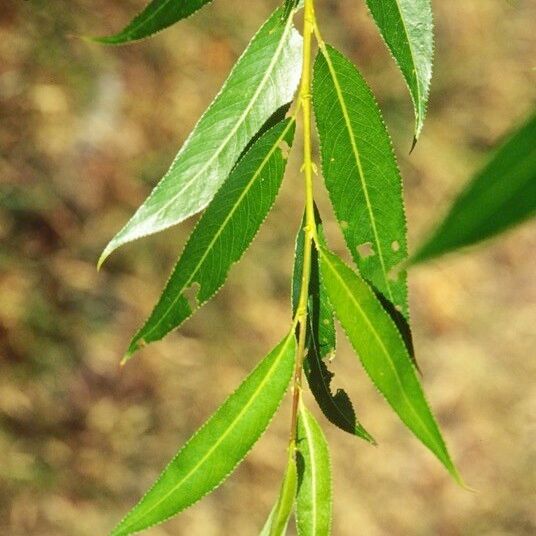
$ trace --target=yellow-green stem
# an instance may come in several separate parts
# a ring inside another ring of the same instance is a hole
[[[312,40],[316,25],[314,6],[314,0],[304,0],[303,48],[303,66],[299,96],[303,121],[303,167],[305,190],[305,213],[303,265],[300,294],[295,321],[299,327],[298,344],[293,381],[292,415],[290,436],[292,445],[296,435],[297,414],[301,393],[303,363],[305,355],[305,348],[307,332],[307,308],[309,285],[311,270],[312,243],[316,238],[316,229],[314,211],[313,182],[314,166],[312,158],[311,94],[312,48]]]

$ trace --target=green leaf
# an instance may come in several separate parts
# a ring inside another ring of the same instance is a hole
[[[343,389],[339,389],[333,395],[330,386],[334,375],[328,368],[326,362],[334,354],[336,346],[336,335],[333,316],[333,310],[320,277],[319,263],[317,250],[313,248],[311,255],[311,270],[309,287],[308,310],[308,321],[309,329],[307,335],[306,346],[307,354],[304,363],[304,370],[312,393],[322,412],[330,422],[345,431],[375,444],[374,439],[358,421],[351,401],[347,393]],[[292,293],[293,311],[295,315],[301,289],[305,235],[304,231],[305,215],[296,240]],[[319,212],[315,205],[315,217],[318,236],[324,241],[323,227]]]
[[[119,246],[177,224],[206,207],[235,164],[250,140],[277,109],[292,100],[300,76],[301,66],[301,38],[292,25],[291,18],[281,21],[281,8],[276,10],[252,40],[225,83],[221,91],[200,120],[182,147],[169,170],[131,219],[106,247],[99,261],[99,266]]]
[[[384,309],[367,283],[332,253],[321,246],[320,251],[322,275],[327,292],[336,314],[352,345],[373,382],[405,424],[437,457],[460,484],[461,480],[453,463],[435,420],[426,401],[408,351],[392,319]]]
[[[331,529],[332,499],[332,484],[329,448],[321,428],[312,415],[301,402],[299,409],[298,428],[298,468],[299,488],[297,496],[296,517],[299,536],[329,536]]]
[[[294,363],[295,345],[294,333],[290,333],[276,347],[253,371],[207,422],[196,432],[170,463],[150,490],[112,532],[112,536],[122,536],[137,532],[162,522],[195,503],[222,483],[249,451],[267,427],[276,411],[289,383]]]
[[[479,172],[458,196],[444,219],[411,259],[410,263],[417,264],[464,247],[469,246],[490,238],[536,215],[536,113],[533,113],[527,122],[512,134],[496,153],[485,167]]]
[[[204,304],[214,295],[224,282],[232,265],[238,261],[253,239],[275,201],[285,170],[286,160],[281,149],[283,143],[292,144],[296,121],[288,119],[279,123],[258,139],[237,165],[216,195],[191,235],[155,308],[143,327],[136,333],[129,347],[126,359],[142,346],[162,338],[173,329],[182,324],[195,311],[187,297],[189,289],[195,290],[195,300],[198,307]]]
[[[285,471],[285,475],[281,486],[277,502],[271,512],[269,517],[259,536],[283,536],[286,532],[290,516],[293,508],[297,490],[297,470],[294,444],[289,449],[287,466]]]
[[[371,13],[385,41],[400,69],[408,86],[415,110],[415,142],[421,133],[426,112],[431,80],[434,48],[433,23],[432,9],[430,0],[365,0]]]
[[[318,131],[320,137],[323,175],[337,219],[342,229],[348,248],[362,275],[398,309],[408,318],[406,273],[402,270],[394,278],[391,273],[392,268],[407,258],[406,223],[405,219],[401,180],[389,137],[373,95],[358,70],[340,53],[328,45],[318,55],[314,66],[313,99]]]
[[[103,44],[122,44],[145,38],[170,26],[179,21],[188,17],[193,14],[212,0],[153,0],[120,32],[112,36],[98,37],[92,39]]]

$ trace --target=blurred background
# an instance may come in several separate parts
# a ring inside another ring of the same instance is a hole
[[[219,88],[245,44],[277,2],[261,0],[218,0],[194,17],[147,41],[120,48],[104,48],[75,36],[117,32],[144,4],[144,0],[2,0],[0,12],[0,534],[12,536],[103,536],[137,500],[182,443],[207,418],[289,327],[289,288],[294,232],[299,223],[302,203],[299,148],[295,149],[280,197],[265,226],[220,293],[179,331],[144,350],[121,371],[118,364],[131,335],[149,313],[194,222],[118,250],[99,274],[94,266],[102,249],[163,174],[189,131]],[[464,491],[452,482],[436,460],[407,432],[368,381],[342,336],[335,364],[336,384],[351,393],[359,416],[380,444],[375,448],[332,427],[320,414],[334,455],[334,536],[535,535],[536,392],[534,388],[536,332],[536,226],[531,222],[479,250],[414,269],[409,280],[416,348],[428,396],[464,478],[476,492]],[[360,66],[382,105],[405,180],[410,243],[414,247],[506,131],[526,116],[536,95],[536,3],[530,0],[457,0],[435,3],[436,57],[428,119],[420,142],[410,158],[413,118],[408,92],[360,0],[317,0],[325,37],[341,48]],[[220,489],[169,523],[147,532],[153,536],[196,534],[206,536],[257,534],[274,502],[283,470],[290,413],[286,400],[272,426],[238,470]],[[319,181],[317,187],[332,246],[345,253]]]

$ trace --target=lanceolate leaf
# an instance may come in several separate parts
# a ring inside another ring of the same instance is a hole
[[[328,46],[318,54],[314,69],[313,99],[318,131],[320,136],[323,173],[336,216],[343,231],[347,245],[363,276],[408,318],[406,273],[402,271],[394,278],[391,273],[391,269],[407,257],[406,225],[400,176],[388,134],[373,96],[362,76],[350,61],[332,47]]]
[[[365,0],[368,6],[381,34],[399,66],[408,86],[413,101],[415,112],[415,140],[419,137],[425,117],[431,79],[434,47],[433,42],[433,21],[431,4],[430,0]]]
[[[435,420],[426,401],[409,354],[403,341],[392,319],[384,309],[367,283],[333,254],[324,248],[320,248],[321,270],[328,295],[337,316],[361,362],[374,383],[409,429],[434,453],[456,480],[460,483],[460,478],[453,464]]]
[[[106,247],[99,261],[99,265],[119,246],[144,236],[155,233],[178,223],[206,207],[235,164],[247,144],[264,123],[277,109],[291,100],[299,80],[301,64],[301,37],[293,28],[291,18],[282,20],[280,7],[269,19],[255,36],[233,70],[221,91],[196,126],[179,152],[170,169],[131,219]]]
[[[179,21],[188,17],[212,0],[152,0],[122,31],[111,36],[93,38],[96,41],[107,44],[122,44],[141,39],[149,36],[170,26]]]
[[[211,298],[224,282],[232,265],[238,261],[251,242],[272,206],[278,192],[284,173],[286,161],[280,146],[285,143],[291,146],[294,134],[295,120],[287,119],[274,126],[257,141],[243,157],[219,190],[193,232],[155,308],[145,324],[134,337],[130,345],[127,356],[131,355],[142,345],[160,339],[187,319],[194,310],[187,297],[187,290],[195,286],[195,299],[198,305],[202,305]]]
[[[288,460],[285,475],[280,490],[277,502],[259,536],[283,536],[286,532],[289,519],[294,505],[297,489],[297,471],[294,446],[289,449]]]
[[[418,250],[410,261],[415,264],[431,259],[460,248],[472,245],[489,238],[527,219],[536,215],[536,114],[533,113],[529,120],[504,143],[489,162],[473,179],[465,188],[454,202],[447,215],[430,237]]]
[[[311,268],[308,305],[308,319],[309,329],[306,342],[307,355],[304,364],[305,373],[312,393],[322,411],[328,420],[343,430],[371,442],[376,443],[372,437],[358,421],[351,401],[347,393],[342,389],[338,389],[336,393],[332,395],[331,382],[334,375],[328,368],[327,363],[335,351],[336,343],[336,337],[332,307],[328,300],[324,285],[321,281],[317,251],[313,248],[311,255]],[[295,258],[292,292],[294,314],[296,312],[301,286],[301,277],[303,266],[304,229],[304,220],[296,239]],[[323,228],[319,213],[315,206],[315,215],[318,235],[323,239]]]
[[[292,373],[295,350],[294,334],[290,333],[254,370],[216,412],[192,437],[170,463],[150,490],[112,532],[112,536],[121,536],[135,533],[161,522],[189,507],[219,485],[245,456],[267,427],[275,412],[287,388]]]
[[[299,486],[297,498],[296,515],[298,532],[298,536],[328,536],[331,532],[332,497],[332,483],[330,458],[328,445],[321,429],[311,413],[307,410],[302,402],[299,409],[298,430],[298,472]]]

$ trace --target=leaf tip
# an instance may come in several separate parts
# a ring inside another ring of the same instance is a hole
[[[418,135],[419,134],[415,133],[413,138],[411,147],[409,153],[409,155],[411,155],[416,146],[418,139]]]

